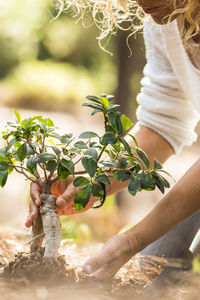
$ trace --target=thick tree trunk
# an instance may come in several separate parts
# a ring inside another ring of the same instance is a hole
[[[61,239],[61,226],[59,217],[56,208],[56,197],[51,194],[51,186],[48,184],[44,184],[44,193],[41,194],[41,198],[42,206],[39,210],[39,215],[36,221],[33,222],[32,231],[32,236],[33,240],[31,248],[31,252],[37,251],[41,246],[45,235],[45,247],[44,257],[55,257],[58,251],[60,245]],[[40,236],[43,232],[44,236]]]
[[[41,196],[42,202],[42,207],[40,208],[40,212],[42,220],[44,230],[45,238],[45,248],[44,257],[55,257],[58,251],[59,245],[60,247],[61,237],[61,227],[60,220],[58,214],[56,210],[56,197],[50,194],[46,194],[44,192]]]

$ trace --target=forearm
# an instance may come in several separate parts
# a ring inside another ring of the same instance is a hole
[[[192,215],[198,210],[200,209],[200,185],[199,181],[200,175],[200,160],[198,160],[182,178],[163,198],[152,210],[144,219],[126,233],[128,234],[130,243],[132,243],[132,248],[137,252],[142,250],[148,245],[156,240],[166,233],[181,222]]]
[[[136,137],[138,143],[140,148],[146,153],[148,157],[150,162],[150,167],[153,163],[154,156],[162,165],[174,152],[172,147],[163,137],[147,127],[141,126],[136,129],[138,130],[133,129],[130,133]],[[128,181],[123,183],[117,182],[113,179],[111,177],[111,186],[107,194],[109,195],[117,192],[121,190],[126,187],[127,187],[128,183]],[[130,146],[136,147],[135,146],[134,142],[131,137],[127,135],[126,139]]]

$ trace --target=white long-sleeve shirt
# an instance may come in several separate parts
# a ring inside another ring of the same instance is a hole
[[[183,146],[190,145],[196,140],[197,136],[194,130],[196,125],[200,118],[200,69],[194,66],[185,49],[181,40],[177,22],[176,20],[166,25],[159,25],[153,22],[149,16],[145,21],[144,28],[144,36],[146,48],[146,53],[147,63],[144,69],[144,77],[141,82],[142,86],[141,91],[137,98],[139,105],[137,112],[138,124],[150,128],[161,135],[171,144],[174,149],[175,153],[179,153]]]

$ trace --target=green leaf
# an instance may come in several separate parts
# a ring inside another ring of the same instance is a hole
[[[125,150],[127,151],[129,155],[132,155],[132,152],[130,147],[126,140],[124,138],[120,138],[120,142],[124,145]]]
[[[104,160],[100,161],[101,164],[107,167],[114,168],[119,168],[120,167],[118,162],[112,159],[106,159],[108,160]]]
[[[110,104],[107,110],[109,112],[113,111],[114,113],[120,105],[116,104]]]
[[[91,114],[92,116],[96,114],[97,113],[102,112],[102,109],[94,109],[92,113]]]
[[[87,150],[86,150],[84,154],[85,155],[87,155],[93,157],[96,161],[98,158],[98,153],[96,149],[92,148],[91,148]]]
[[[57,172],[60,179],[66,179],[70,174],[71,173],[67,170],[69,169],[67,169],[60,164],[58,166],[58,171]]]
[[[82,164],[83,166],[90,176],[91,177],[93,177],[95,174],[97,170],[97,164],[96,160],[92,157],[87,155],[84,155],[82,158]]]
[[[58,148],[54,146],[52,148],[54,152],[57,156],[61,154],[61,150]]]
[[[4,161],[9,163],[9,159],[6,155],[5,157],[3,150],[2,152],[2,148],[1,150],[3,155],[0,155],[0,162]]]
[[[90,103],[85,102],[85,103],[82,104],[82,106],[84,106],[88,107],[102,111],[103,111],[103,109],[101,105]]]
[[[7,153],[6,148],[0,148],[0,160],[2,156],[3,157],[7,157],[6,156]]]
[[[121,113],[118,111],[116,114],[117,129],[120,134],[123,133],[123,128],[121,120]]]
[[[103,173],[101,174],[100,174],[95,177],[95,181],[98,182],[100,182],[106,184],[110,184],[110,181],[109,176]]]
[[[107,98],[109,102],[112,101],[115,97],[112,95],[106,95],[106,99]]]
[[[12,146],[13,146],[17,139],[15,138],[17,137],[15,137],[11,139],[6,147],[6,151],[9,151]]]
[[[116,154],[115,153],[112,149],[105,149],[105,151],[109,156],[111,159],[115,159]]]
[[[62,166],[66,168],[71,174],[74,174],[74,162],[73,164],[72,160],[66,158],[62,158],[60,162]]]
[[[39,155],[34,158],[35,163],[44,163],[50,160],[55,160],[56,158],[57,157],[53,154],[49,153],[43,153]]]
[[[154,164],[153,168],[156,169],[162,169],[162,165],[155,159],[157,158],[154,158]]]
[[[102,137],[101,136],[100,143],[105,144],[114,144],[116,143],[118,139],[117,138],[114,134],[115,133],[109,132],[105,133]]]
[[[155,183],[159,190],[164,194],[165,190],[165,187],[163,182],[159,177],[155,177],[153,174],[153,176],[155,179]]]
[[[116,129],[117,129],[117,116],[116,112],[111,111],[111,112],[108,113],[109,120],[112,126]]]
[[[50,134],[47,136],[55,138],[59,140],[61,140],[61,137],[58,133],[54,132]]]
[[[71,136],[70,138],[68,134],[63,134],[65,135],[60,136],[60,139],[61,143],[66,144],[70,143],[71,141]]]
[[[96,183],[93,183],[91,189],[92,187],[92,194],[95,198],[99,199],[100,197],[101,199],[104,194],[104,192],[103,188],[100,184]]]
[[[88,149],[88,146],[86,145],[87,144],[82,141],[79,141],[75,143],[74,146],[79,149]]]
[[[73,153],[77,154],[81,154],[81,150],[74,147],[70,148],[67,150],[68,155],[69,154],[75,154]]]
[[[121,122],[123,127],[123,131],[126,132],[133,124],[131,120],[127,116],[123,114],[121,117]]]
[[[8,171],[0,171],[0,186],[3,188],[6,183],[8,176]]]
[[[47,118],[46,121],[46,125],[49,127],[54,127],[54,122],[49,118]]]
[[[57,165],[57,161],[55,160],[49,160],[46,165],[46,169],[49,171],[52,171],[56,169],[58,164]]]
[[[101,104],[101,102],[98,98],[98,97],[91,95],[89,95],[85,97],[87,98],[87,99],[96,103]]]
[[[115,134],[116,133],[116,129],[113,129],[115,128],[109,125],[107,125],[106,124],[105,129],[106,134],[107,132],[111,132]]]
[[[135,196],[138,190],[139,191],[141,187],[141,182],[139,178],[133,175],[131,175],[130,180],[128,186],[128,192],[133,196]]]
[[[139,157],[145,165],[148,169],[149,167],[149,161],[144,151],[138,148],[137,147],[136,151]]]
[[[74,199],[74,205],[75,209],[79,211],[86,207],[89,201],[91,194],[91,187],[89,184],[85,186],[85,187],[78,191]]]
[[[90,131],[86,131],[82,133],[81,133],[79,137],[81,139],[89,139],[95,137],[99,137],[97,136],[99,135],[94,132]]]
[[[120,167],[120,168],[125,169],[127,165],[127,159],[124,157],[119,157],[118,159]]]
[[[129,171],[127,170],[119,170],[115,172],[114,171],[113,177],[116,181],[120,181],[121,182],[125,181],[129,179],[131,175]]]
[[[0,171],[7,171],[9,167],[9,166],[8,162],[4,161],[1,161],[0,164]]]
[[[143,172],[142,172],[137,175],[141,182],[141,188],[145,189],[146,190],[150,191],[155,189],[155,185],[156,185],[155,179],[151,174]]]
[[[165,189],[165,187],[168,188],[170,187],[170,183],[162,176],[156,172],[153,172],[151,173],[154,178],[156,182],[156,186],[159,188],[162,193],[164,193]]]
[[[103,105],[105,109],[107,109],[109,105],[109,102],[107,98],[105,97],[100,97],[99,99]]]
[[[18,124],[19,123],[21,123],[21,117],[19,112],[14,108],[14,112],[16,116]]]
[[[90,183],[89,179],[83,176],[78,176],[74,179],[73,184],[75,187],[79,187],[84,186]]]
[[[27,145],[27,155],[34,155],[35,153],[33,149],[32,150],[32,146],[31,148],[30,145]],[[34,144],[33,147],[33,148],[37,148],[36,147]]]
[[[33,176],[35,174],[36,168],[36,163],[34,161],[34,157],[30,157],[27,161],[26,166],[30,174],[31,173]]]
[[[16,152],[17,158],[18,156],[19,161],[23,161],[27,155],[27,147],[26,143],[25,143],[21,145]]]
[[[137,148],[139,148],[139,147],[138,143],[136,139],[133,135],[129,133],[128,136],[130,136],[133,140],[134,141]]]
[[[21,123],[21,127],[25,129],[26,130],[30,127],[31,123],[31,118],[26,118],[28,119],[24,119]]]

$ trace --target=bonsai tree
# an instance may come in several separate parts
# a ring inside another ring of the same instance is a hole
[[[153,167],[149,169],[149,159],[139,146],[134,136],[127,132],[133,124],[129,118],[118,111],[118,105],[111,103],[113,96],[103,94],[99,97],[93,96],[87,96],[88,101],[82,104],[93,109],[92,114],[101,113],[104,117],[104,124],[105,132],[100,136],[97,132],[88,131],[81,133],[78,139],[75,139],[71,133],[60,135],[50,118],[44,118],[40,116],[30,117],[22,120],[19,113],[15,108],[16,122],[8,122],[5,130],[2,134],[2,138],[6,144],[4,148],[0,149],[0,186],[3,187],[6,183],[8,176],[14,170],[22,175],[30,181],[36,182],[42,187],[43,191],[41,198],[42,206],[39,211],[39,218],[34,222],[32,230],[33,235],[31,251],[36,251],[41,245],[45,236],[45,248],[44,257],[55,257],[59,248],[61,237],[61,227],[59,217],[56,210],[56,197],[51,194],[51,187],[53,183],[59,179],[66,179],[69,175],[73,176],[73,182],[74,186],[79,188],[74,200],[74,205],[77,210],[83,209],[87,204],[92,195],[102,203],[98,207],[102,205],[106,196],[106,192],[105,185],[109,185],[111,177],[120,182],[129,181],[128,186],[128,191],[134,197],[138,191],[145,190],[151,191],[158,187],[163,194],[166,187],[169,188],[169,182],[161,175],[164,171],[160,163],[155,158]],[[123,137],[128,134],[135,141],[135,148],[130,146]],[[82,170],[77,170],[77,165],[80,161],[82,165]],[[106,153],[106,159],[101,156]]]

